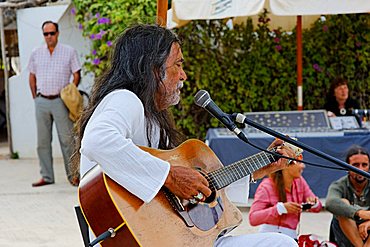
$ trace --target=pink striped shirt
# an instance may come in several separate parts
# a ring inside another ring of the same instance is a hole
[[[250,209],[249,216],[250,224],[253,226],[264,224],[267,224],[289,228],[295,230],[299,222],[300,215],[292,214],[285,214],[279,215],[277,209],[278,198],[278,194],[273,181],[271,178],[265,178],[258,187],[255,194],[254,200]],[[286,191],[287,201],[300,203],[305,202],[307,197],[316,197],[309,187],[307,183],[303,177],[298,178],[293,180],[291,192]],[[314,212],[319,212],[323,206],[319,200],[319,205],[307,211]]]
[[[77,51],[73,48],[69,46],[57,43],[57,44],[52,54],[50,54],[46,44],[41,47],[35,49],[32,53],[28,65],[28,69],[31,73],[36,75],[36,86],[37,88],[36,93],[40,93],[44,95],[56,95],[60,93],[61,89],[65,87],[70,82],[72,74],[80,70],[81,66],[78,58]]]

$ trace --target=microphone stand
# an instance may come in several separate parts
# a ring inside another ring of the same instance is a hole
[[[344,168],[359,174],[370,180],[370,173],[366,172],[348,164],[338,159],[318,150],[307,145],[303,143],[299,142],[284,135],[271,129],[261,125],[251,120],[246,118],[243,114],[239,113],[234,113],[229,116],[238,123],[242,123],[247,124],[253,127],[271,135],[280,139],[309,152],[338,165]],[[245,142],[249,142],[246,136],[241,132],[237,136]]]

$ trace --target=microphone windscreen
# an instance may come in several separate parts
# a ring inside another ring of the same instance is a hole
[[[199,106],[204,108],[208,103],[210,99],[210,97],[209,93],[205,90],[199,90],[194,97],[194,100],[195,104]]]

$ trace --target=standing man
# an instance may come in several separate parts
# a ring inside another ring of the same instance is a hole
[[[73,140],[72,135],[73,123],[69,118],[67,109],[60,97],[60,92],[64,87],[70,83],[71,75],[73,76],[73,83],[77,86],[80,81],[80,73],[81,67],[76,50],[69,46],[58,43],[58,34],[59,36],[58,24],[51,21],[45,21],[42,25],[42,30],[46,44],[36,49],[32,52],[28,66],[30,72],[29,81],[31,91],[35,104],[37,128],[37,151],[40,162],[40,172],[42,176],[40,180],[32,184],[33,187],[41,186],[55,183],[54,176],[52,150],[51,141],[52,143],[52,132],[53,120],[55,122],[61,147],[66,171],[69,181],[74,185],[70,173],[69,162],[73,149]]]
[[[359,246],[370,246],[370,240],[368,237],[368,231],[370,228],[370,212],[369,208],[370,204],[370,185],[368,179],[361,175],[351,171],[349,171],[347,176],[345,176],[334,182],[330,185],[326,201],[327,210],[333,213],[333,219],[331,225],[331,229],[335,238],[335,240],[340,247]],[[367,172],[369,171],[369,153],[362,147],[355,145],[349,149],[346,159],[346,162],[355,167]]]

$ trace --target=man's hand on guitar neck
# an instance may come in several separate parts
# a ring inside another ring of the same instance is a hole
[[[285,168],[288,164],[288,160],[283,158],[280,158],[280,159],[258,170],[253,173],[253,178],[256,179],[260,179],[269,174]],[[293,150],[287,146],[281,144],[285,143],[283,141],[279,139],[275,139],[270,145],[268,149],[270,149],[276,147],[278,148],[274,151],[284,156],[291,157],[295,157],[295,154]]]
[[[188,199],[186,200],[192,199],[200,192],[205,196],[203,200],[204,200],[211,195],[211,190],[207,187],[209,186],[208,182],[205,177],[201,175],[198,171],[186,167],[176,166],[170,166],[170,170],[164,185],[173,193],[177,196],[183,199]]]

